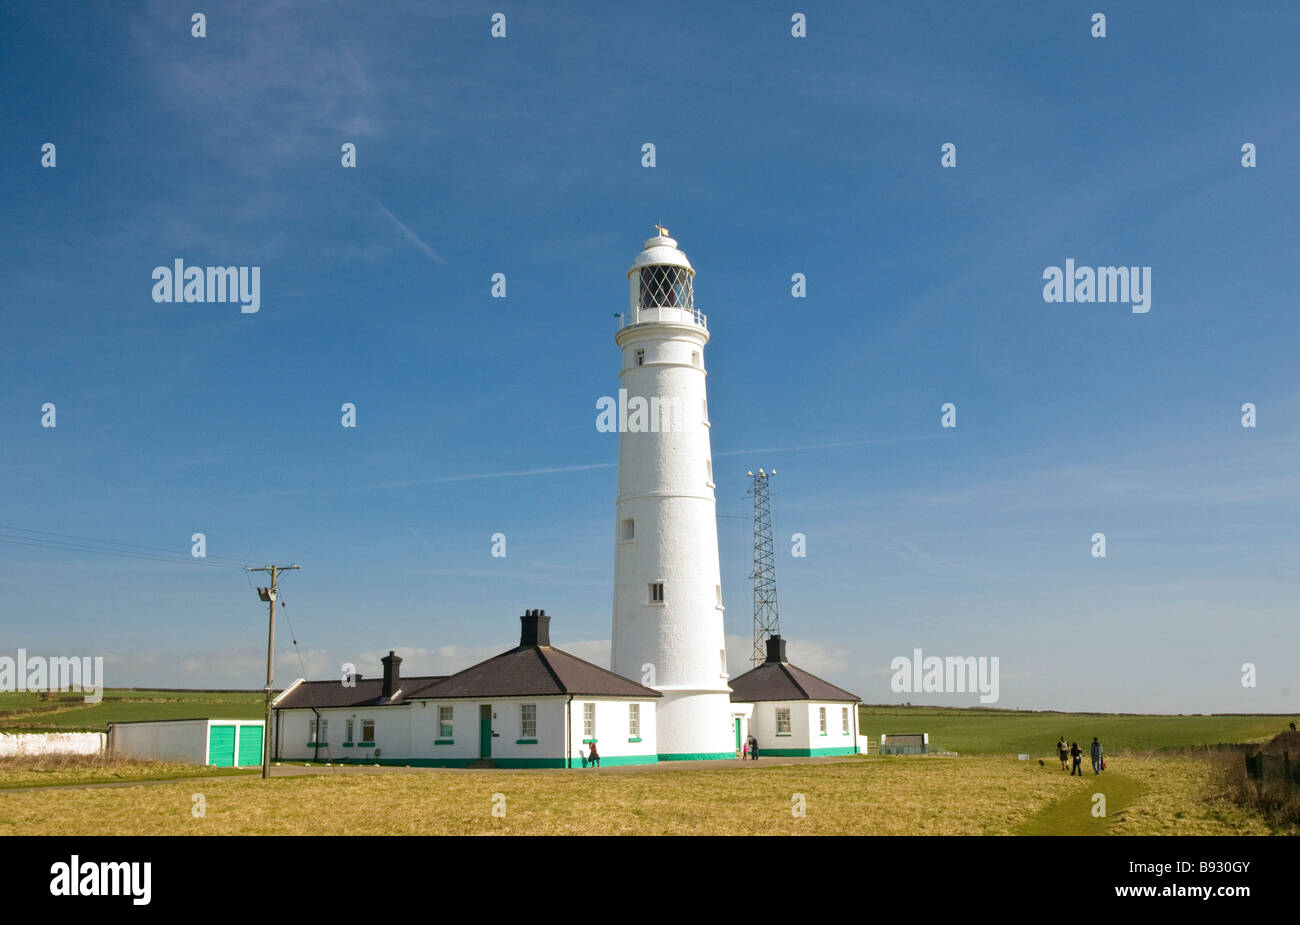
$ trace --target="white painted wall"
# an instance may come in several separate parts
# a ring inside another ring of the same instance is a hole
[[[622,328],[615,337],[622,352],[620,386],[632,397],[672,399],[682,410],[682,428],[670,432],[620,433],[618,490],[615,523],[615,582],[611,652],[611,670],[666,693],[659,705],[658,753],[714,753],[734,750],[727,681],[714,488],[708,469],[711,464],[710,426],[707,418],[704,357],[709,332],[684,311],[642,313],[638,323]],[[632,299],[639,297],[638,268],[649,263],[690,267],[670,237],[648,239],[630,274]],[[663,581],[666,595],[663,604],[651,603],[649,585]],[[634,539],[623,540],[623,521],[635,522]],[[637,351],[644,351],[644,364],[637,365]],[[652,666],[653,680],[646,678],[646,666]]]
[[[0,734],[0,756],[67,754],[94,755],[102,753],[106,747],[106,734],[83,732],[81,733],[42,733]]]
[[[575,697],[571,706],[571,754],[576,766],[581,766],[580,755],[590,752],[590,745],[585,742],[584,704],[595,703],[595,737],[598,751],[602,759],[628,756],[646,759],[657,756],[657,740],[660,722],[657,717],[657,703],[653,700],[624,700]],[[629,704],[639,704],[640,718],[640,742],[632,742],[629,733]]]
[[[309,709],[278,711],[279,721],[282,727],[279,734],[279,755],[280,759],[329,762],[343,759],[370,760],[377,758],[402,758],[411,756],[411,716],[408,704],[389,707],[375,707],[324,709],[314,712]],[[326,742],[319,749],[309,746],[310,723],[316,719],[317,713],[326,723]],[[364,720],[374,720],[374,740],[370,744],[362,741]],[[351,747],[346,745],[347,719],[353,719],[353,738]]]
[[[755,703],[750,726],[759,742],[760,758],[766,749],[806,749],[851,748],[858,744],[854,731],[855,705],[842,702],[796,701]],[[778,708],[790,709],[791,733],[787,736],[777,734],[776,712]],[[820,734],[820,708],[825,708],[827,717],[827,735]],[[842,711],[846,707],[849,711],[849,730],[847,734],[842,731]]]
[[[568,695],[551,697],[509,697],[488,701],[463,699],[418,701],[396,707],[320,709],[321,717],[328,720],[329,749],[321,748],[318,758],[307,744],[309,721],[315,717],[311,710],[282,710],[279,714],[284,730],[280,743],[280,759],[298,761],[366,760],[376,757],[374,748],[343,747],[346,718],[355,717],[354,735],[361,736],[361,719],[376,718],[376,744],[384,760],[421,759],[467,761],[480,759],[480,707],[487,702],[493,710],[492,759],[565,759],[565,713]],[[597,740],[602,756],[656,755],[655,700],[633,701],[604,698],[574,698],[571,755],[576,761],[582,743],[583,717],[582,703],[596,702]],[[536,705],[536,743],[522,742],[522,704]],[[632,701],[641,705],[641,743],[628,742],[628,705]],[[439,707],[452,708],[452,732],[450,744],[435,744],[440,738]]]

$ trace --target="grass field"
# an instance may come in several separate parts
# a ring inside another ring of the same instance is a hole
[[[1109,753],[1136,752],[1234,742],[1261,742],[1285,730],[1292,717],[1261,715],[1146,715],[1076,714],[917,707],[881,707],[863,706],[859,708],[860,731],[870,736],[874,747],[881,733],[930,733],[931,745],[966,755],[1002,755],[1029,754],[1037,758],[1053,754],[1055,743],[1062,735],[1085,746],[1096,735]]]
[[[86,703],[81,694],[64,694],[56,701],[45,701],[39,693],[0,693],[0,731],[25,732],[56,731],[106,731],[109,722],[216,717],[236,719],[257,719],[263,717],[263,693],[247,691],[166,691],[123,689],[105,689],[103,701],[96,704]]]
[[[42,787],[74,784],[116,783],[201,776],[223,776],[258,773],[254,770],[203,767],[180,762],[138,760],[103,756],[53,754],[49,755],[0,757],[0,790],[27,787]]]
[[[273,779],[226,777],[105,789],[66,789],[0,794],[0,835],[68,833],[91,834],[1011,834],[1022,832],[1122,834],[1268,834],[1262,819],[1215,795],[1213,768],[1205,761],[1169,758],[1124,758],[1105,776],[1070,777],[1059,770],[1006,758],[856,758],[818,764],[626,773],[543,771],[525,774],[424,770],[364,774],[341,772]],[[1108,791],[1108,816],[1102,820],[1092,817],[1092,793]],[[205,816],[193,817],[194,794],[204,795]],[[807,815],[794,816],[799,794]],[[493,816],[493,805],[504,806],[504,816]]]

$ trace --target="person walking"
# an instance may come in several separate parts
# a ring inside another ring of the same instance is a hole
[[[757,761],[759,757],[759,746],[756,738],[751,734],[748,739],[749,753],[751,757],[751,760]]]
[[[1069,755],[1066,739],[1063,735],[1057,743],[1057,750],[1062,770],[1067,770],[1067,766]]]
[[[749,748],[748,739],[743,743],[742,750],[742,760],[748,760],[749,754]]]
[[[1082,776],[1081,766],[1082,754],[1082,750],[1076,741],[1071,744],[1069,753],[1072,760],[1071,772],[1071,776],[1077,775]]]
[[[1094,736],[1090,749],[1090,756],[1093,769],[1095,774],[1099,774],[1102,768],[1103,762],[1103,750],[1098,738]]]
[[[588,758],[591,767],[598,767],[600,762],[600,758],[595,741],[593,740]]]

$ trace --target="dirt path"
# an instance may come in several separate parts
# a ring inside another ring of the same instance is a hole
[[[1077,791],[1034,815],[1016,828],[1015,835],[1108,835],[1112,822],[1122,810],[1133,803],[1146,789],[1138,780],[1108,769],[1099,775],[1088,773],[1082,778],[1075,778]],[[1100,801],[1095,799],[1096,794],[1105,795],[1104,816],[1095,816],[1094,812],[1100,810]]]

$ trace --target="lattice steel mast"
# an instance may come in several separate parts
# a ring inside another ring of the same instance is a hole
[[[769,635],[779,635],[779,623],[770,494],[770,477],[775,474],[775,469],[768,473],[760,468],[756,476],[752,471],[746,473],[753,479],[748,493],[754,494],[754,566],[751,578],[754,584],[753,607],[753,649],[750,661],[756,665],[766,661],[766,640]]]

